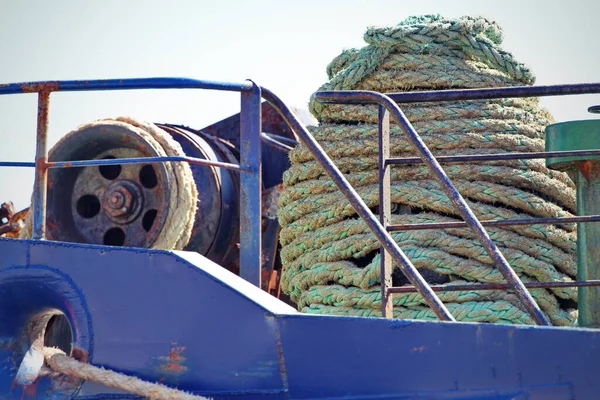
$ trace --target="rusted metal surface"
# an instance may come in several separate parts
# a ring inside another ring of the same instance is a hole
[[[378,117],[378,144],[379,148],[378,155],[379,189],[379,216],[381,225],[386,229],[391,222],[391,167],[385,164],[390,155],[390,113],[385,107],[380,105]],[[393,270],[392,259],[389,253],[384,246],[380,246],[380,251],[381,257],[380,264],[382,304],[381,305],[382,317],[387,318],[393,318],[393,299],[391,294],[387,289],[392,286],[392,274]]]
[[[3,203],[0,207],[0,226],[9,222],[9,221],[16,212],[14,205],[11,201],[10,201]]]
[[[121,165],[105,165],[76,168],[54,168],[49,171],[48,188],[48,211],[47,219],[49,239],[67,241],[118,246],[151,247],[165,224],[171,199],[167,172],[163,163],[151,164],[126,163]],[[59,145],[54,147],[50,155],[51,161],[62,162],[68,160],[106,160],[158,156],[154,147],[135,132],[115,125],[108,129],[101,125],[93,125],[64,138]]]
[[[203,255],[234,273],[239,274],[239,248],[234,244],[239,242],[239,175],[220,168],[213,168],[206,165],[192,164],[190,166],[198,193],[197,210],[192,229],[192,235],[184,250],[195,251]],[[233,148],[221,139],[187,127],[167,124],[156,124],[171,135],[181,146],[186,155],[212,162],[238,165],[239,161]]]
[[[33,198],[33,202],[32,239],[44,240],[46,236],[46,210],[48,169],[46,164],[48,155],[47,142],[48,118],[49,111],[50,91],[50,87],[38,92],[38,106],[37,123],[35,171]]]
[[[161,362],[159,369],[162,373],[173,375],[180,374],[185,372],[189,369],[185,364],[186,358],[183,354],[187,347],[179,345],[175,342],[173,342],[170,349],[168,356],[162,356],[158,358]]]
[[[24,220],[30,208],[27,208],[17,212],[12,202],[9,201],[4,203],[0,207],[0,236],[12,238],[17,238],[24,225]]]
[[[266,291],[275,297],[280,298],[281,294],[280,280],[283,266],[279,257],[280,246],[279,241],[280,226],[278,220],[278,202],[284,185],[280,184],[270,188],[263,190],[262,195],[262,272],[262,280],[261,287]]]
[[[29,82],[17,84],[20,86],[22,93],[38,93],[45,92],[49,93],[54,91],[58,91],[60,86],[59,82],[55,81],[49,81],[45,82]]]
[[[259,86],[255,86],[254,91],[241,93],[240,129],[239,133],[240,143],[240,166],[245,170],[240,172],[240,276],[258,287],[261,287],[262,252],[261,217],[262,163],[262,153],[260,137],[262,132],[261,123],[261,91]]]

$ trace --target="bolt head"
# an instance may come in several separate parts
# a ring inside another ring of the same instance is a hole
[[[116,218],[125,217],[133,213],[137,202],[133,192],[128,186],[127,182],[118,182],[110,187],[107,191],[104,197],[106,200],[104,210],[108,215]]]

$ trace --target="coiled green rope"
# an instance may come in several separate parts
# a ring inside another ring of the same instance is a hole
[[[290,152],[291,167],[284,175],[284,189],[279,206],[283,265],[282,288],[304,312],[345,315],[380,316],[379,243],[303,145]],[[363,48],[344,51],[326,68],[330,79],[319,90],[375,90],[380,92],[529,85],[535,81],[533,73],[501,48],[502,31],[498,25],[483,18],[446,19],[439,16],[412,17],[393,27],[368,29],[364,37],[368,45]],[[403,110],[434,155],[477,154],[544,151],[544,127],[553,122],[551,116],[538,106],[537,98],[481,101],[461,101],[402,105]],[[471,164],[448,164],[444,169],[480,219],[496,219],[570,216],[575,209],[574,183],[564,174],[548,170],[542,160],[510,160]],[[321,124],[311,131],[368,205],[375,211],[378,205],[377,138],[377,108],[373,106],[321,104],[311,99],[310,108]],[[506,282],[474,235],[467,227],[452,229],[396,232],[392,235],[417,268],[431,281],[446,284]],[[523,281],[572,281],[576,274],[575,255],[575,228],[572,224],[517,226],[488,229],[490,235]],[[391,196],[395,211],[392,223],[417,223],[461,220],[459,214],[424,165],[393,166]],[[457,320],[499,323],[534,323],[512,293],[498,290],[466,291],[439,293]],[[531,289],[533,296],[556,325],[572,325],[576,319],[576,288]],[[429,320],[437,318],[418,293],[394,294],[394,317]],[[391,123],[391,153],[393,157],[415,157],[416,153],[400,128]],[[405,277],[396,269],[393,284],[406,284]]]

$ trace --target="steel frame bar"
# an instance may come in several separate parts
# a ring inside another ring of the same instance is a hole
[[[188,78],[160,77],[148,78],[113,79],[99,80],[75,80],[53,81],[27,82],[7,84],[0,84],[0,94],[34,93],[44,91],[54,92],[83,91],[133,90],[138,89],[199,89],[242,92],[251,91],[254,85],[248,81],[235,83],[200,80]]]
[[[384,106],[380,105],[379,108],[378,134],[379,142],[378,162],[379,180],[379,199],[380,209],[379,216],[381,224],[386,230],[391,221],[391,176],[390,172],[391,168],[385,164],[386,159],[390,156],[390,113]],[[392,276],[393,268],[391,256],[382,245],[380,248],[381,259],[380,263],[381,285],[381,302],[382,318],[393,318],[393,299],[392,294],[388,292],[388,288],[392,286]]]
[[[600,222],[600,215],[591,215],[587,216],[563,217],[536,218],[522,219],[488,220],[479,221],[484,226],[506,226],[525,225],[548,224],[581,223],[579,222]],[[443,229],[456,228],[464,228],[469,226],[463,221],[459,221],[455,222],[426,223],[404,224],[388,225],[388,232],[412,230]]]
[[[436,178],[449,198],[456,207],[465,221],[476,235],[504,277],[511,286],[517,296],[537,324],[542,325],[551,325],[550,321],[525,287],[518,276],[509,264],[470,208],[465,200],[453,184],[443,169],[397,104],[389,97],[380,93],[368,91],[329,91],[315,93],[315,100],[332,103],[372,103],[384,106],[393,113],[402,129],[406,133],[418,152],[421,158]]]
[[[47,145],[47,138],[50,92],[49,90],[43,90],[38,93],[38,104],[37,127],[36,144],[35,167],[34,189],[33,198],[32,238],[36,240],[44,240],[46,231],[46,208],[47,186],[48,169],[47,168],[47,158],[48,154]]]
[[[185,156],[167,156],[163,157],[143,157],[119,159],[87,160],[70,161],[48,162],[46,164],[48,168],[61,168],[82,167],[108,165],[132,164],[149,163],[155,163],[171,161],[180,161],[187,162],[191,164],[196,164],[217,167],[232,170],[242,170],[239,165],[231,163],[227,163]]]
[[[489,161],[510,160],[538,159],[580,156],[600,156],[600,149],[594,150],[555,151],[547,152],[517,153],[485,154],[469,155],[443,156],[436,156],[439,163],[479,162]],[[407,157],[405,158],[389,158],[385,165],[401,165],[420,164],[424,162],[418,157]]]
[[[256,286],[261,288],[262,242],[261,216],[262,212],[262,201],[261,190],[262,186],[261,133],[261,88],[253,83],[253,91],[241,92],[240,135],[240,164],[241,168],[240,175],[240,276]]]
[[[383,247],[390,253],[408,279],[417,289],[427,303],[441,320],[448,321],[456,321],[440,299],[430,288],[428,284],[384,227],[369,209],[362,199],[315,139],[307,130],[285,103],[272,92],[267,89],[263,88],[263,96],[280,114],[312,153],[315,158],[324,169],[342,193],[378,239]]]
[[[448,285],[449,286],[439,285],[430,285],[433,290],[437,292],[470,290],[493,290],[504,289],[508,290],[512,289],[511,285],[498,283],[484,283],[480,284]],[[528,282],[524,283],[525,287],[530,288],[553,288],[576,287],[593,287],[600,286],[600,280],[587,280],[585,281],[559,282]],[[391,287],[387,289],[391,293],[412,293],[417,291],[413,286],[403,286],[401,287]]]
[[[475,89],[461,89],[445,90],[410,92],[388,93],[387,96],[397,103],[428,102],[462,100],[475,100],[505,98],[528,97],[562,96],[567,95],[592,94],[600,93],[600,83],[584,83],[580,84],[550,85],[527,86]]]

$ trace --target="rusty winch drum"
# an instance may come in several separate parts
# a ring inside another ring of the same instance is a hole
[[[118,246],[150,248],[163,228],[169,208],[172,204],[169,179],[164,163],[143,163],[137,164],[106,165],[77,168],[50,168],[47,203],[47,237],[52,240]],[[198,194],[198,206],[190,240],[184,249],[197,252],[235,272],[237,268],[239,227],[238,206],[238,176],[225,169],[195,164],[190,164]],[[122,127],[90,126],[65,137],[50,152],[49,161],[64,161],[119,158],[156,157],[160,155],[148,141],[133,131]],[[187,156],[221,162],[238,163],[237,151],[225,141],[182,126],[156,124],[178,142]]]

